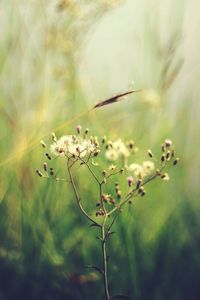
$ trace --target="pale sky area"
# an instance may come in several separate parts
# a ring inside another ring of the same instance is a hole
[[[160,34],[161,40],[165,43],[172,33],[176,33],[176,29],[181,31],[180,54],[184,60],[184,64],[181,72],[176,82],[176,94],[177,100],[185,90],[187,86],[194,88],[198,85],[198,80],[200,73],[200,62],[199,58],[200,46],[200,36],[199,31],[200,25],[199,10],[200,4],[198,0],[186,1],[183,0],[175,1],[126,0],[124,4],[116,8],[103,17],[91,34],[87,41],[86,49],[84,53],[80,70],[81,75],[84,79],[84,85],[89,98],[94,99],[97,92],[101,96],[105,96],[106,94],[119,92],[127,89],[131,81],[135,81],[135,87],[140,87],[141,82],[150,85],[154,85],[153,73],[152,71],[155,57],[151,58],[151,53],[149,49],[149,41],[145,33],[148,28],[154,27],[155,22],[160,22]],[[140,83],[138,77],[142,79]]]

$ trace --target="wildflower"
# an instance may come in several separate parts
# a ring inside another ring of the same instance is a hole
[[[84,139],[80,136],[67,135],[62,137],[55,142],[50,146],[50,150],[54,155],[62,157],[62,156],[73,157],[85,157],[87,154],[94,153],[95,156],[98,155],[99,151],[95,145],[94,142],[88,139]]]
[[[143,167],[139,164],[134,163],[132,164],[128,167],[129,172],[130,171],[133,172],[133,173],[136,177],[140,175],[139,174],[143,175]]]
[[[118,158],[119,157],[117,152],[113,149],[110,149],[105,152],[105,156],[108,160],[113,161],[117,160]]]
[[[153,162],[151,161],[144,161],[142,165],[143,167],[143,174],[146,176],[150,174],[151,174],[151,173],[155,168],[155,166]]]
[[[114,161],[120,158],[121,157],[128,157],[130,155],[130,151],[129,150],[126,146],[121,139],[119,139],[113,142],[110,142],[110,140],[107,144],[107,149],[105,155],[108,160],[112,160]]]

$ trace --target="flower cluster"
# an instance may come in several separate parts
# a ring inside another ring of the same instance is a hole
[[[134,163],[128,166],[128,171],[129,171],[136,177],[140,176],[142,177],[149,176],[155,168],[154,162],[147,160],[149,161],[145,161],[141,164]]]
[[[109,141],[108,142],[106,146],[106,149],[105,156],[107,160],[114,161],[118,160],[120,158],[128,158],[126,157],[130,156],[131,150],[137,151],[137,149],[135,146],[133,141],[131,141],[126,145],[121,139],[117,139],[117,140],[113,142]]]
[[[78,135],[67,135],[63,136],[59,139],[54,138],[54,142],[53,143],[50,147],[50,151],[53,155],[61,157],[76,158],[78,157],[83,158],[89,155],[97,156],[100,151],[99,148],[99,143],[97,138],[93,137],[88,138],[87,135],[88,131],[86,128],[84,136],[81,135],[81,127],[77,125],[77,131]]]

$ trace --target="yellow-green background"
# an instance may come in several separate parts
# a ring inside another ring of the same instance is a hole
[[[154,181],[147,189],[147,196],[136,201],[131,209],[124,209],[115,228],[116,233],[109,242],[109,254],[111,258],[109,270],[110,293],[115,294],[123,292],[133,299],[200,299],[199,277],[200,271],[199,172],[200,168],[199,151],[199,110],[199,56],[200,42],[199,33],[198,1],[139,0],[119,1],[99,0],[65,1],[58,7],[60,1],[28,0],[2,0],[0,4],[0,189],[0,299],[103,299],[103,287],[100,278],[91,275],[86,265],[100,261],[100,246],[94,229],[89,228],[88,223],[80,214],[69,187],[61,182],[45,181],[36,176],[35,169],[40,168],[45,158],[39,144],[41,139],[47,140],[53,130],[59,135],[72,133],[77,124],[89,127],[91,132],[100,136],[106,135],[112,138],[134,139],[140,150],[135,157],[135,162],[146,160],[146,149],[151,148],[155,153],[159,152],[161,144],[166,137],[172,139],[177,152],[181,159],[177,167],[170,170],[170,183]],[[135,88],[147,90],[135,96],[130,96],[124,101],[90,112],[86,112],[99,100],[127,90],[133,80]],[[96,195],[95,187],[85,173],[77,179],[86,206],[93,207]],[[146,103],[152,93],[158,104]],[[80,284],[80,278],[84,278],[85,283]]]

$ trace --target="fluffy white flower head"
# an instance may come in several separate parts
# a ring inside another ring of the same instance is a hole
[[[96,147],[90,140],[86,139],[84,139],[79,136],[67,135],[62,137],[55,142],[50,146],[50,151],[56,156],[65,157],[63,156],[72,157],[76,157],[78,156],[82,158],[91,153],[96,149]]]
[[[123,156],[124,157],[128,157],[130,154],[130,152],[124,143],[120,138],[112,143],[112,147],[109,148],[105,153],[106,158],[109,160],[114,161],[118,159]]]

